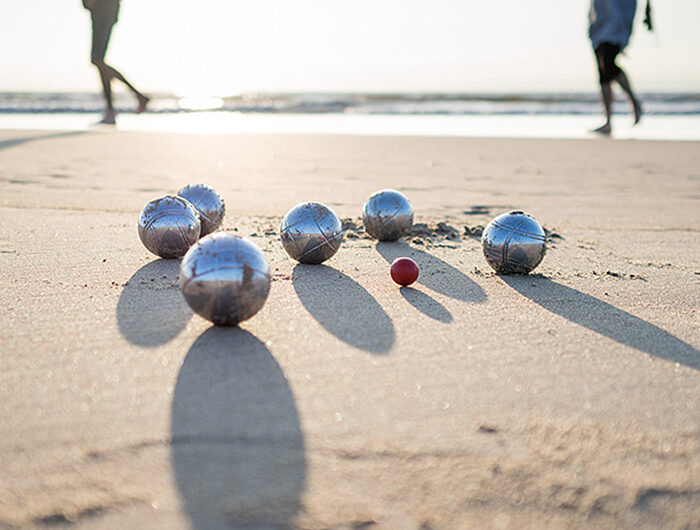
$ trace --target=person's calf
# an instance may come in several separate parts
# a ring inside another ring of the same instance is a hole
[[[631,104],[634,118],[634,125],[638,124],[643,113],[641,103],[634,93],[627,77],[624,71],[620,71],[615,79],[620,86],[627,95]]]

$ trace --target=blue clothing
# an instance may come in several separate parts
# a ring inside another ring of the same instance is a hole
[[[591,0],[591,6],[589,18],[589,36],[595,50],[604,42],[618,45],[622,51],[627,45],[631,36],[637,1],[633,0]]]

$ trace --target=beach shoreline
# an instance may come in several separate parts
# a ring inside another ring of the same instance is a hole
[[[601,136],[591,132],[603,120],[600,114],[477,114],[473,115],[405,114],[303,113],[248,113],[217,111],[135,114],[127,112],[120,114],[116,130],[120,131],[189,134],[318,134],[364,136],[391,136],[493,138],[581,139],[598,140]],[[629,114],[618,114],[613,119],[614,129],[612,138],[620,140],[700,141],[700,115],[656,115],[644,116],[642,123],[634,128]],[[111,128],[97,125],[101,115],[88,113],[8,113],[0,115],[0,130],[98,131]]]

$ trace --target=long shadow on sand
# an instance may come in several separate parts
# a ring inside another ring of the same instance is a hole
[[[442,322],[448,323],[453,321],[452,314],[440,303],[422,291],[409,287],[401,287],[399,290],[404,299],[406,300],[417,309],[429,317]]]
[[[504,282],[524,296],[532,300],[544,308],[577,324],[621,343],[652,355],[696,369],[700,369],[700,351],[660,328],[594,297],[543,277],[501,276]]]
[[[153,347],[169,342],[181,332],[193,314],[180,291],[178,283],[179,260],[158,259],[143,266],[130,278],[121,293],[117,307],[117,318],[121,334],[131,343],[142,346]]]
[[[402,241],[396,242],[378,242],[376,248],[380,255],[389,263],[398,257],[406,256],[412,258],[418,265],[420,269],[420,274],[417,282],[434,291],[446,296],[463,301],[475,303],[484,303],[487,297],[484,291],[481,287],[462,272],[446,262],[426,252],[415,248]]]
[[[293,394],[279,366],[265,345],[253,335],[238,328],[212,328],[203,333],[190,348],[179,374],[173,397],[171,424],[173,470],[186,512],[194,529],[235,528],[289,528],[300,509],[306,478],[305,447]]]
[[[29,137],[13,138],[1,141],[0,142],[0,150],[24,144],[25,143],[33,141],[49,139],[86,134],[87,131],[65,131],[55,133],[38,135]]]
[[[345,342],[355,347],[379,354],[387,353],[391,348],[395,339],[394,327],[391,320],[376,300],[362,286],[340,271],[324,265],[309,265],[297,264],[293,270],[292,282],[299,299],[312,316],[328,331]]]

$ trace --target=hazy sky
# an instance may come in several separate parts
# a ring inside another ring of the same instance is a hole
[[[122,11],[106,57],[142,90],[195,94],[225,95],[242,91],[534,91],[551,90],[590,91],[597,90],[595,68],[586,31],[589,0],[402,0],[181,0],[122,0]],[[97,73],[89,63],[90,19],[79,0],[0,0],[0,90],[98,90]],[[652,0],[657,31],[649,34],[641,23],[644,0],[640,0],[635,31],[627,55],[619,61],[627,70],[636,88],[641,91],[700,91],[700,0]]]

